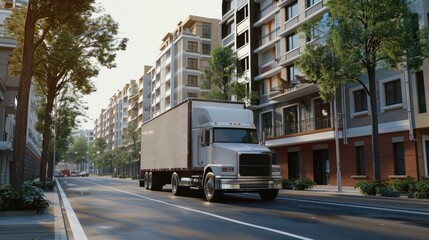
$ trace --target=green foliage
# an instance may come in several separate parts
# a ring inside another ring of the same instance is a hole
[[[306,190],[314,187],[316,184],[314,181],[308,178],[298,178],[300,179],[295,179],[283,180],[283,187],[284,189],[301,190]]]
[[[360,181],[355,184],[355,188],[359,188],[360,192],[365,195],[370,196],[374,196],[381,190],[387,187],[387,183],[383,181]]]
[[[46,180],[44,184],[42,182],[38,181],[39,182],[33,181],[26,181],[25,184],[30,186],[34,186],[35,187],[40,188],[44,191],[53,191],[55,186],[56,186],[56,182],[51,180]]]
[[[408,177],[404,179],[394,179],[388,183],[389,188],[397,192],[404,193],[408,193],[410,189],[410,187],[416,183],[417,182],[413,179],[409,177]]]
[[[26,182],[20,190],[15,190],[8,186],[0,186],[0,201],[1,211],[37,211],[37,213],[43,213],[49,206],[49,201],[45,197],[41,188],[38,187],[33,184]]]
[[[249,91],[247,82],[238,82],[239,78],[243,77],[244,72],[236,55],[230,48],[224,47],[218,47],[211,50],[211,57],[208,63],[209,67],[204,69],[203,75],[203,79],[200,85],[204,89],[212,89],[203,97],[207,99],[230,100],[232,96],[236,96],[238,101],[243,101],[249,104],[256,102],[258,97],[256,93]]]
[[[409,193],[408,197],[412,198],[423,199],[429,199],[429,179],[426,179],[413,184],[410,186]]]

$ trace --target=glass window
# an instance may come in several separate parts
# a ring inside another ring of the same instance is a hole
[[[287,5],[286,14],[286,21],[291,20],[289,19],[295,18],[298,14],[298,4],[296,0],[295,2],[294,2],[288,6]]]
[[[404,143],[402,142],[398,142],[400,143],[394,143],[393,145],[394,151],[395,169],[395,175],[404,175],[406,174],[405,169],[405,160],[404,147]]]
[[[384,84],[385,88],[385,94],[386,106],[402,103],[402,98],[401,81],[398,79]]]
[[[357,170],[357,175],[365,175],[365,159],[364,150],[364,146],[356,146],[355,148],[356,152]]]
[[[316,3],[320,1],[321,0],[307,0],[306,3],[306,8],[308,8],[315,4]]]
[[[331,127],[331,113],[330,102],[326,103],[321,99],[315,99],[314,102],[315,119],[316,129],[320,129],[329,128]]]
[[[290,107],[284,108],[283,112],[284,124],[284,133],[287,134],[297,133],[298,131],[298,108],[296,105]]]
[[[295,33],[293,34],[288,36],[287,39],[287,50],[286,48],[287,52],[288,52],[295,49],[296,48],[298,48],[299,44],[299,37],[297,33]]]
[[[209,55],[210,55],[211,49],[211,44],[209,43],[202,43],[202,54]]]
[[[203,24],[202,27],[202,37],[205,38],[209,38],[210,40],[211,36],[211,25],[207,24]]]
[[[424,80],[423,71],[420,71],[416,72],[416,79],[417,89],[418,105],[419,113],[423,113],[427,112],[426,104],[425,89]]]
[[[186,85],[189,86],[194,86],[198,87],[198,76],[194,75],[188,75],[187,77],[187,81]]]
[[[353,91],[354,103],[355,112],[361,112],[366,111],[368,110],[367,95],[364,89]]]
[[[198,52],[198,44],[197,42],[189,41],[188,42],[188,46],[187,50],[190,52]]]
[[[224,128],[215,128],[213,132],[214,132],[214,142],[217,143],[247,143],[258,144],[258,140],[256,130],[254,129],[246,129]]]
[[[261,115],[262,129],[267,135],[268,136],[270,136],[272,128],[272,112],[266,112]]]
[[[190,69],[198,69],[198,60],[194,58],[188,58],[187,61],[187,68]]]

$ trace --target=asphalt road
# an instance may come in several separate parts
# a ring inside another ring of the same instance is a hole
[[[166,187],[161,192],[144,190],[138,186],[138,181],[95,177],[83,178],[59,178],[61,185],[88,239],[237,239],[366,239],[429,239],[429,201],[398,198],[386,198],[328,194],[305,191],[281,191],[278,198],[271,202],[263,202],[257,194],[226,194],[222,203],[211,203],[204,201],[204,193],[196,192],[184,197],[173,196]]]

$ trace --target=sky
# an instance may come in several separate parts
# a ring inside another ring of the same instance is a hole
[[[88,107],[86,114],[90,119],[86,122],[82,122],[81,129],[94,129],[94,121],[100,114],[102,109],[108,108],[109,99],[120,89],[131,80],[138,80],[143,74],[144,65],[153,65],[157,56],[158,56],[162,38],[169,32],[173,31],[178,22],[185,19],[190,15],[221,19],[221,0],[125,0],[121,1],[115,0],[97,0],[97,5],[103,7],[106,13],[111,15],[115,21],[119,23],[119,37],[125,37],[129,39],[127,49],[118,53],[116,60],[117,67],[113,69],[101,68],[98,77],[92,79],[97,89],[97,91],[87,96],[83,99]]]

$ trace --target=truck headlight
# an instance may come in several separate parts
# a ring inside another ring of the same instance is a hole
[[[279,175],[281,174],[281,170],[280,166],[276,165],[273,165],[272,168],[272,175]]]
[[[224,166],[226,167],[222,167],[221,170],[223,172],[234,172],[234,167],[228,166]]]

